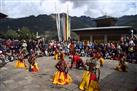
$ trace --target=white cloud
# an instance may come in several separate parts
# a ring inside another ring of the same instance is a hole
[[[132,0],[132,2],[124,1],[120,0],[118,1],[114,0],[116,1],[109,0],[105,0],[105,1],[98,0],[98,2],[97,2],[95,7],[94,8],[90,7],[90,5],[88,6],[88,10],[84,12],[86,13],[86,14],[92,17],[96,17],[101,16],[106,14],[110,16],[119,17],[125,15],[133,15],[137,14],[137,3]]]
[[[133,15],[137,14],[137,4],[136,0],[82,0],[84,1],[80,0],[1,0],[1,8],[2,12],[6,13],[10,17],[15,17],[13,18],[19,17],[23,17],[31,15],[36,15],[36,16],[40,14],[49,14],[54,13],[56,12],[55,7],[55,2],[58,9],[58,11],[61,12],[67,12],[67,5],[69,5],[69,14],[73,16],[78,16],[85,15],[93,17],[97,17],[101,16],[105,14],[117,17],[125,15]],[[61,1],[63,2],[60,2]]]

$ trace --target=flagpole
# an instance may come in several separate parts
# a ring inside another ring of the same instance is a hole
[[[60,22],[59,17],[60,17],[56,6],[56,2],[55,4],[55,8],[56,14],[55,13],[56,20],[57,32],[58,36],[58,40],[61,41],[60,36]]]
[[[67,23],[66,14],[64,14],[64,22],[65,26],[64,24],[65,30],[64,28],[65,33],[64,38],[65,42],[67,39]]]
[[[69,13],[68,8],[69,6],[67,4],[67,41],[70,36],[70,24]]]
[[[65,15],[66,14],[62,14],[62,20],[63,32],[63,40],[66,41],[66,25],[65,18],[66,20]]]
[[[60,13],[58,13],[58,19],[59,31],[58,29],[59,37],[59,41],[62,41],[61,34],[61,27],[60,29],[61,25],[60,21],[61,23],[60,18]]]

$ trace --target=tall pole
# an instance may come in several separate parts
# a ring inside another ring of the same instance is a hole
[[[67,41],[70,36],[70,20],[69,16],[68,5],[67,6]]]
[[[55,4],[55,8],[56,14],[55,13],[56,20],[57,32],[58,36],[58,40],[61,41],[60,28],[60,14],[59,14],[56,6],[56,2]]]
[[[59,25],[58,29],[59,37],[59,41],[62,41],[61,34],[61,30],[60,17],[60,13],[58,13],[58,27]]]

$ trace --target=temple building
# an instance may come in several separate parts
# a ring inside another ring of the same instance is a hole
[[[116,42],[120,40],[121,36],[125,36],[131,34],[131,30],[134,31],[133,27],[131,26],[116,26],[117,19],[112,17],[104,16],[99,18],[98,18],[94,20],[96,23],[96,27],[85,28],[73,29],[72,28],[72,32],[76,32],[74,33],[78,34],[79,38],[80,41],[84,41],[84,40],[93,42],[102,43],[112,42]]]
[[[0,13],[0,19],[3,19],[7,17],[8,16],[2,13]]]

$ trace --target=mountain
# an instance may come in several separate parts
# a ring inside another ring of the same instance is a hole
[[[28,27],[31,30],[35,32],[38,31],[41,33],[43,33],[45,31],[56,31],[56,23],[55,14],[50,14],[52,15],[40,15],[36,17],[35,16],[31,16],[22,18],[15,19],[9,18],[1,20],[0,21],[1,21],[0,24],[0,31],[5,31],[11,29],[16,30],[23,27],[24,25],[24,27]],[[95,22],[92,20],[94,19],[89,17],[83,16],[79,17],[71,17],[71,28],[79,28],[88,27],[95,26]]]
[[[41,33],[43,33],[43,31],[54,30],[56,30],[56,27],[53,27],[57,25],[55,25],[55,21],[51,16],[45,15],[40,15],[36,17],[35,16],[31,16],[22,18],[14,19],[9,18],[7,19],[1,20],[0,25],[0,31],[3,31],[11,29],[15,30],[19,30],[17,29],[24,27],[22,26],[27,27],[30,29],[30,30],[35,32],[38,31]]]
[[[130,16],[123,16],[117,19],[119,20],[117,22],[116,25],[120,25],[131,26],[137,30],[137,15],[132,15]]]
[[[94,22],[94,18],[91,18],[86,16],[83,16],[79,17],[71,17],[71,29],[80,28],[91,27],[95,27],[96,25],[95,20]]]
[[[55,14],[50,14],[52,15],[40,15],[36,17],[35,16],[31,16],[22,18],[15,18],[17,19],[12,18],[8,18],[0,20],[0,31],[1,33],[6,31],[10,29],[17,30],[20,28],[24,27],[28,27],[31,31],[35,32],[39,31],[38,32],[42,34],[46,31],[55,32],[56,30],[56,23]],[[92,18],[85,16],[78,17],[74,16],[75,17],[71,17],[71,28],[73,29],[77,28],[94,27],[96,26],[96,24],[94,20],[94,18]],[[127,26],[125,25],[133,26],[137,31],[137,15],[133,15],[129,16],[123,16],[117,19],[119,20],[117,22],[116,25]]]

